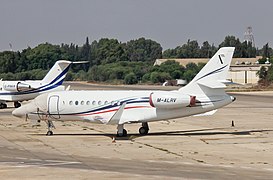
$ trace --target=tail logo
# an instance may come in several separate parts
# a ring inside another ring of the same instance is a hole
[[[218,55],[221,65],[222,63],[223,65],[223,61],[221,57],[225,57],[225,55],[223,54],[222,54]]]

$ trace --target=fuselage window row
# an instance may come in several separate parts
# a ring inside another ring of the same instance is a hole
[[[115,104],[120,105],[120,101],[112,101],[109,103],[108,101],[104,101],[104,104],[103,102],[103,101],[97,101],[96,103],[95,99],[93,102],[92,100],[92,105],[96,105],[96,104],[100,105],[105,104],[104,105],[108,104],[115,105]],[[71,105],[75,104],[76,105],[90,105],[91,103],[91,101],[86,101],[86,102],[82,100],[83,101],[75,101],[74,104],[72,100],[67,104]],[[63,103],[64,104],[65,104],[64,100]]]

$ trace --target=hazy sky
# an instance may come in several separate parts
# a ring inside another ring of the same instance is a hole
[[[124,42],[142,37],[150,38],[160,43],[164,49],[173,48],[184,43],[189,39],[196,40],[201,44],[206,40],[217,45],[224,40],[225,35],[233,35],[243,40],[243,36],[247,26],[252,26],[256,45],[260,48],[268,42],[272,47],[273,43],[273,0],[203,0],[159,0],[0,0],[0,51],[9,50],[9,43],[11,43],[14,50],[22,50],[28,46],[33,47],[41,43],[47,42],[55,44],[68,43],[74,43],[81,45],[85,42],[85,38],[88,36],[90,41],[97,40],[103,37],[116,38],[120,41]]]

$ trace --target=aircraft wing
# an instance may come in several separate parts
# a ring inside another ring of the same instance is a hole
[[[126,105],[126,102],[124,102],[116,112],[107,123],[108,124],[119,124],[122,114]]]
[[[193,115],[198,117],[201,116],[210,116],[216,113],[217,111],[217,109],[204,113],[200,114]]]

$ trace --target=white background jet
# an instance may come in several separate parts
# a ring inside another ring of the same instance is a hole
[[[2,108],[6,108],[7,106],[6,102],[14,102],[14,105],[16,108],[21,106],[22,105],[18,102],[20,101],[24,101],[33,99],[39,95],[45,93],[53,91],[57,91],[64,90],[64,86],[62,86],[63,81],[67,73],[72,62],[70,61],[62,60],[58,60],[60,61],[55,62],[54,66],[53,66],[42,80],[37,80],[15,81],[4,81],[0,80],[0,109]]]
[[[53,92],[41,95],[36,98],[30,103],[23,106],[13,111],[13,115],[19,117],[23,117],[36,120],[45,120],[48,125],[48,130],[47,135],[53,135],[51,128],[53,127],[52,121],[56,121],[60,120],[65,121],[86,121],[94,123],[117,125],[117,136],[126,136],[127,132],[124,128],[124,124],[137,123],[143,123],[138,132],[142,135],[148,134],[149,129],[148,122],[164,120],[175,118],[190,116],[207,112],[220,108],[232,102],[235,98],[225,93],[224,89],[227,75],[230,65],[234,50],[234,47],[225,47],[218,50],[217,52],[189,84],[175,91],[158,91],[154,90],[136,91],[119,91],[115,90],[103,91],[65,91]]]

